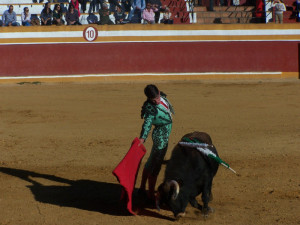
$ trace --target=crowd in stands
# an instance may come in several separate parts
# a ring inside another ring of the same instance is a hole
[[[28,26],[41,25],[45,26],[54,25],[82,25],[80,21],[81,12],[84,13],[87,11],[87,1],[90,5],[88,12],[87,23],[92,24],[105,25],[133,23],[155,24],[156,23],[173,24],[172,14],[167,6],[162,6],[161,0],[121,0],[121,3],[117,0],[108,0],[109,5],[102,0],[70,0],[70,3],[66,0],[48,0],[48,2],[44,2],[44,0],[33,0],[34,3],[44,3],[44,7],[41,12],[39,18],[36,14],[32,16],[28,7],[24,7],[21,17],[21,25],[17,20],[17,16],[14,10],[14,6],[10,5],[7,11],[3,11],[2,20],[0,20],[0,26]],[[114,15],[114,21],[112,21],[110,15]],[[99,21],[95,13],[99,13]],[[161,15],[162,13],[162,18],[160,21]]]

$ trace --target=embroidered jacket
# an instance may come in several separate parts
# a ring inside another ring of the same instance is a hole
[[[168,109],[164,106],[161,104],[156,105],[149,101],[145,101],[142,107],[141,116],[142,119],[144,119],[144,122],[142,126],[142,130],[140,136],[140,138],[142,138],[146,140],[153,124],[155,127],[156,128],[162,126],[167,125],[172,123],[172,115],[170,114],[174,114],[174,111],[172,106],[168,100],[165,94],[161,93],[161,97],[168,105]]]

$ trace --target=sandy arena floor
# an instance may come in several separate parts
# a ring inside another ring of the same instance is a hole
[[[144,100],[143,89],[146,83],[77,83],[6,85],[0,85],[0,213],[0,224],[18,225],[23,224],[71,225],[118,224],[130,225],[153,224],[167,225],[188,224],[220,225],[224,224],[249,225],[277,224],[288,225],[300,224],[300,80],[280,80],[274,81],[257,80],[251,81],[161,82],[157,84],[160,89],[166,92],[176,111],[167,157],[169,158],[173,147],[184,134],[195,130],[204,131],[210,134],[221,158],[230,164],[241,176],[236,176],[221,166],[213,182],[214,201],[209,205],[216,210],[206,221],[197,210],[189,206],[186,217],[174,222],[171,212],[167,210],[158,211],[150,207],[141,209],[138,216],[132,216],[127,213],[123,205],[119,203],[120,187],[116,179],[111,172],[124,156],[128,150],[132,140],[138,135],[143,121],[140,118],[140,109]],[[150,138],[145,145],[150,151],[151,145]],[[164,166],[157,183],[162,182]],[[148,151],[142,163],[142,167],[149,155]],[[140,181],[140,172],[137,182],[137,188]]]

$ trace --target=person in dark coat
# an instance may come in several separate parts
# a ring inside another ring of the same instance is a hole
[[[98,18],[95,14],[91,13],[89,13],[89,16],[87,18],[88,23],[91,24],[97,24],[98,22]]]
[[[69,7],[69,9],[67,13],[66,12],[66,17],[67,25],[82,25],[79,21],[79,17],[78,12],[72,4],[70,4]]]
[[[100,20],[101,21],[97,24],[102,25],[108,24],[109,25],[115,24],[110,20],[109,14],[110,16],[110,12],[108,8],[107,4],[103,4],[103,8],[99,10]]]
[[[50,7],[51,7],[51,4],[49,3],[45,3],[45,6],[41,13],[41,24],[44,25],[51,25],[52,23],[52,19],[53,13]]]
[[[53,22],[51,23],[58,25],[62,25],[66,22],[62,19],[62,12],[61,5],[59,4],[55,4],[55,6],[53,12]]]
[[[121,7],[118,7],[117,5],[116,10],[114,14],[115,20],[115,24],[123,24],[127,23],[125,21],[126,16],[124,12]]]

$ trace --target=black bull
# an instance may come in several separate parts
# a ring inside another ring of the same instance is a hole
[[[179,217],[183,216],[188,203],[189,203],[194,207],[202,211],[205,216],[212,211],[207,205],[212,198],[211,188],[213,179],[217,172],[219,165],[217,162],[212,159],[205,156],[196,149],[188,147],[183,147],[177,144],[174,148],[170,159],[166,167],[164,181],[158,188],[157,205],[159,209],[159,205],[164,203],[169,206],[175,217]],[[194,132],[185,135],[181,140],[182,142],[184,137],[192,139],[196,139],[201,142],[211,145],[209,149],[217,155],[217,150],[212,144],[212,140],[208,134],[201,132]],[[202,198],[203,206],[198,203],[196,197],[202,193]]]

